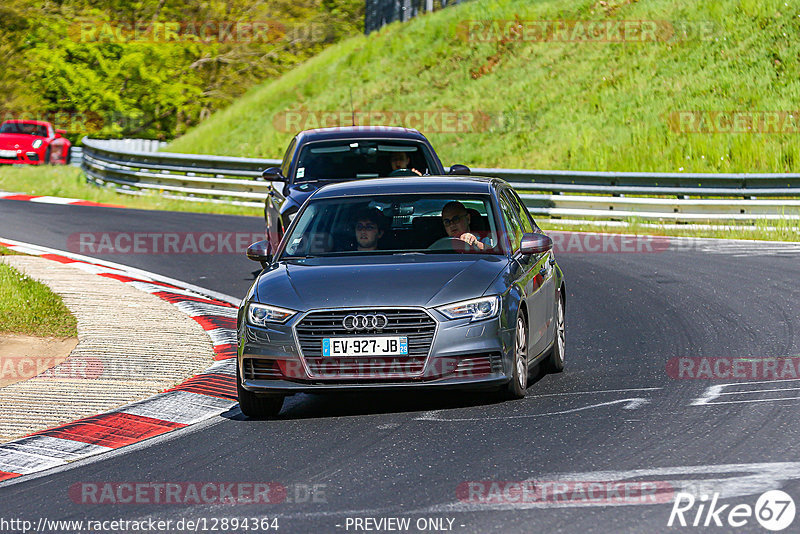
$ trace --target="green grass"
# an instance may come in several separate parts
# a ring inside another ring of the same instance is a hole
[[[6,264],[0,263],[0,334],[19,334],[42,337],[77,337],[76,320],[66,307],[59,296],[50,291],[48,287],[24,275]],[[0,246],[0,256],[14,253]]]
[[[339,43],[278,79],[254,88],[228,108],[215,114],[166,148],[171,151],[261,157],[280,157],[294,132],[277,132],[272,121],[286,110],[349,111],[351,90],[354,107],[361,111],[427,110],[482,111],[494,117],[486,131],[460,134],[423,130],[447,164],[459,162],[474,166],[585,170],[691,172],[800,172],[800,134],[689,134],[674,132],[667,123],[669,115],[684,110],[749,111],[795,111],[800,95],[800,5],[782,0],[733,0],[726,2],[595,0],[475,0]],[[517,17],[523,20],[573,20],[594,19],[684,21],[711,21],[710,39],[644,43],[510,42],[468,42],[458,36],[459,23],[469,20],[511,20]]]
[[[0,191],[16,192],[34,195],[45,195],[72,198],[122,206],[138,209],[243,215],[263,215],[263,208],[257,208],[169,199],[162,197],[155,193],[137,196],[116,193],[113,189],[87,184],[85,177],[81,170],[70,166],[20,167],[0,167]]]
[[[745,224],[732,223],[732,226],[743,228],[725,228],[721,227],[704,229],[690,228],[664,228],[643,226],[649,222],[639,219],[627,219],[628,226],[606,226],[590,224],[561,224],[558,219],[535,219],[544,231],[597,232],[619,234],[673,236],[715,238],[795,242],[800,241],[800,227],[797,222],[785,220],[769,221],[757,221],[748,228],[744,228]]]

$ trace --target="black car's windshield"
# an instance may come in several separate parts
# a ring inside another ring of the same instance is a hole
[[[383,195],[314,200],[304,209],[287,239],[281,259],[332,256],[383,254],[422,254],[433,253],[456,254],[472,253],[483,254],[504,254],[498,238],[499,234],[488,195]]]
[[[294,178],[294,183],[319,180],[333,180],[371,178],[387,176],[420,175],[430,174],[437,169],[425,144],[409,141],[387,140],[338,140],[313,143],[307,145],[301,150]]]
[[[14,122],[4,122],[0,127],[0,133],[23,134],[44,137],[48,137],[47,127],[42,125]]]

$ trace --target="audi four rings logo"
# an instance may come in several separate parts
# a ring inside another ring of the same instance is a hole
[[[375,315],[348,315],[343,319],[342,324],[345,329],[349,331],[360,330],[380,330],[386,327],[388,323],[388,318],[382,314]]]

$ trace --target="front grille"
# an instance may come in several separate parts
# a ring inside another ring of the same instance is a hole
[[[244,371],[245,379],[258,380],[282,379],[283,375],[277,365],[277,362],[273,360],[267,360],[248,358],[244,360]]]
[[[333,379],[340,378],[387,378],[410,377],[421,374],[432,343],[437,324],[425,311],[418,309],[366,309],[350,310],[314,311],[308,314],[295,327],[296,332],[302,353],[311,372],[314,376]],[[340,358],[322,357],[322,339],[328,337],[360,337],[373,335],[390,336],[396,335],[408,337],[408,356],[392,357],[376,357],[372,356]],[[359,330],[355,332],[348,331],[342,324],[344,318],[351,314],[381,314],[386,316],[388,320],[387,326],[380,330]]]

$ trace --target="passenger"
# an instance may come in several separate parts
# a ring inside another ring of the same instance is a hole
[[[484,250],[492,247],[491,240],[488,236],[481,241],[477,236],[470,232],[470,215],[463,204],[457,201],[450,201],[442,208],[442,220],[446,232],[449,237],[459,239],[480,250]]]
[[[410,176],[415,174],[419,176],[423,176],[421,172],[413,168],[409,168],[410,162],[410,158],[406,152],[395,152],[391,154],[390,162],[392,170],[389,176]]]
[[[385,219],[382,213],[376,208],[370,208],[358,213],[355,219],[355,232],[357,251],[369,251],[378,250],[378,241],[384,234]]]

